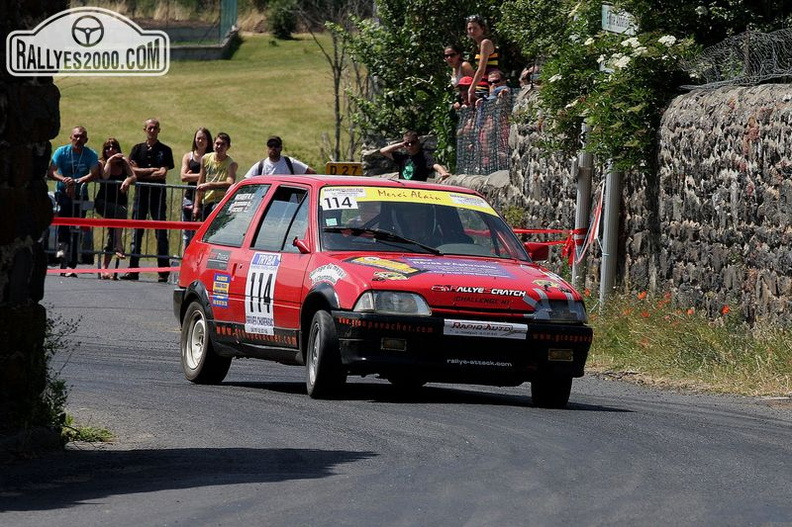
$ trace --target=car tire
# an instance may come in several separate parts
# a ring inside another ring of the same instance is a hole
[[[531,392],[533,405],[542,408],[548,408],[561,409],[567,406],[571,392],[573,378],[569,377],[544,377],[531,381]]]
[[[306,386],[308,395],[315,399],[327,398],[337,394],[346,381],[346,374],[341,363],[339,342],[335,325],[331,316],[327,311],[321,310],[315,313],[310,326],[306,354]]]
[[[230,367],[231,357],[223,357],[216,354],[211,340],[209,326],[204,308],[197,301],[193,301],[188,307],[182,322],[181,341],[181,357],[182,367],[187,379],[197,384],[217,384],[223,381]]]

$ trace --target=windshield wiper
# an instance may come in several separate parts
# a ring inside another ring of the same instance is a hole
[[[369,235],[376,240],[388,242],[406,243],[415,245],[434,255],[441,255],[442,252],[431,246],[418,241],[390,231],[374,228],[350,227],[335,226],[331,227],[324,227],[324,232],[343,233],[348,233],[353,236],[358,236]]]

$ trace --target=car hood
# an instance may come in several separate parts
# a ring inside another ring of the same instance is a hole
[[[420,293],[433,308],[464,309],[533,312],[539,304],[554,300],[569,302],[583,301],[581,295],[559,276],[536,264],[514,260],[502,260],[461,256],[441,256],[414,254],[382,253],[376,255],[344,252],[325,254],[327,261],[312,273],[312,281],[323,280],[323,274],[341,277],[363,289],[398,290]]]

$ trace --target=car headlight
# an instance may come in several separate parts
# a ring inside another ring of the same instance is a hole
[[[373,312],[381,314],[393,314],[423,316],[431,316],[431,310],[428,304],[423,297],[415,293],[392,291],[366,291],[361,296],[356,303],[353,309],[356,312]]]
[[[534,315],[534,320],[554,323],[571,322],[580,322],[584,323],[588,322],[585,306],[583,302],[568,300],[553,300],[548,302],[543,302],[537,305]]]

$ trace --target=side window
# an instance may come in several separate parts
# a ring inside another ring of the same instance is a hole
[[[233,247],[241,247],[246,233],[258,208],[271,185],[266,183],[257,185],[247,185],[239,188],[232,198],[227,201],[210,225],[204,235],[203,240],[208,243]]]
[[[262,220],[255,237],[252,248],[257,250],[272,251],[281,251],[285,244],[291,248],[292,235],[287,244],[287,237],[302,228],[302,233],[294,235],[302,236],[307,228],[307,191],[304,189],[284,187],[280,187],[276,191]]]
[[[284,240],[283,252],[299,252],[299,249],[293,245],[294,238],[304,239],[305,237],[308,226],[308,198],[303,198],[297,210],[291,225]]]

